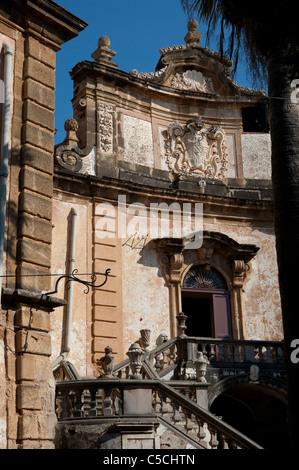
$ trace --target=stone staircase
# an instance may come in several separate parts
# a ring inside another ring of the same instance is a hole
[[[221,374],[230,367],[237,374],[248,371],[254,366],[269,374],[274,373],[282,378],[284,373],[281,350],[283,347],[282,343],[275,343],[236,341],[225,341],[203,338],[178,337],[164,342],[151,352],[137,344],[132,345],[128,353],[129,359],[113,367],[112,352],[109,347],[102,361],[103,371],[101,378],[74,378],[74,369],[69,367],[73,375],[57,382],[56,389],[57,419],[58,417],[56,448],[80,448],[83,441],[85,448],[132,448],[139,448],[222,449],[261,449],[262,447],[209,411],[207,405],[208,390],[211,384],[206,379],[212,376],[209,369],[214,370],[214,381],[221,380]]]

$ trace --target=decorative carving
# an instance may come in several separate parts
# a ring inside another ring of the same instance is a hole
[[[225,280],[221,274],[209,265],[201,266],[196,266],[190,269],[187,274],[185,278],[183,283],[183,287],[201,288],[216,289],[227,289],[227,286]]]
[[[180,338],[185,338],[187,335],[185,333],[186,328],[187,330],[186,321],[188,319],[187,315],[186,315],[182,312],[178,315],[177,316],[178,324],[180,332]]]
[[[100,104],[98,107],[98,133],[100,144],[100,149],[106,153],[111,153],[113,150],[113,119],[115,111],[113,106],[104,104]]]
[[[145,351],[149,348],[150,344],[150,340],[151,330],[147,329],[144,329],[140,330],[141,337],[140,344],[141,342],[141,346]]]
[[[156,72],[148,72],[150,73],[144,72],[137,72],[139,71],[135,69],[130,72],[130,74],[136,77],[147,80],[153,80],[157,78],[159,78],[166,72],[167,68],[167,66],[163,67],[163,68]]]
[[[234,287],[242,287],[246,276],[246,273],[249,269],[249,265],[244,262],[244,260],[234,260],[233,263],[233,283]]]
[[[185,126],[177,122],[172,123],[168,129],[168,136],[165,142],[167,161],[170,170],[176,175],[189,175],[197,177],[211,178],[221,180],[225,175],[227,164],[227,159],[226,148],[223,129],[212,127],[206,128],[201,118],[193,118],[187,122]]]
[[[108,346],[105,349],[105,356],[101,358],[97,361],[98,366],[104,371],[101,375],[102,378],[113,378],[114,362],[114,358],[112,352],[112,348]]]
[[[209,363],[209,361],[204,357],[203,352],[199,351],[198,353],[198,357],[194,362],[195,367],[196,369],[196,373],[197,381],[204,383],[206,382],[206,377],[205,379],[207,366]]]
[[[131,379],[142,379],[142,376],[140,372],[141,371],[142,363],[142,358],[144,354],[144,350],[142,349],[138,343],[133,343],[130,347],[128,352],[127,353],[128,358],[129,356],[132,373]]]
[[[184,90],[195,91],[207,93],[215,93],[215,91],[212,79],[209,77],[205,77],[201,72],[194,70],[189,70],[185,72],[176,73],[171,83],[171,87]]]
[[[168,341],[168,335],[165,333],[161,333],[158,337],[156,341],[156,345],[158,346],[163,344],[164,343]]]
[[[87,146],[82,149],[79,148],[78,143],[78,139],[76,133],[78,129],[78,123],[73,117],[65,121],[64,127],[66,131],[66,136],[64,141],[60,144],[55,147],[55,163],[63,168],[72,172],[79,172],[81,169],[83,164],[82,159],[91,153],[93,147]]]
[[[184,257],[183,254],[177,253],[174,254],[170,256],[170,271],[171,281],[179,283],[181,280],[181,269],[184,261]]]

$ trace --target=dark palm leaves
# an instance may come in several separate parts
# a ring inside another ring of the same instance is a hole
[[[182,6],[190,18],[196,16],[208,23],[207,39],[209,41],[211,33],[215,33],[216,29],[220,28],[219,43],[219,53],[228,55],[230,59],[234,61],[234,73],[241,55],[245,57],[250,73],[253,78],[254,83],[265,83],[267,75],[267,62],[268,52],[283,41],[294,53],[298,52],[298,31],[296,22],[292,17],[295,13],[295,4],[293,0],[278,1],[262,0],[241,1],[237,0],[181,0]],[[297,61],[294,65],[294,76],[296,73]]]

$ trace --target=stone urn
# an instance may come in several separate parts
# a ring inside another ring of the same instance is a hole
[[[133,343],[130,347],[128,353],[127,351],[127,356],[129,357],[132,374],[131,378],[134,379],[142,379],[142,376],[140,372],[142,367],[142,358],[144,354],[144,350],[142,349],[138,343]]]
[[[206,373],[206,370],[207,366],[209,363],[208,359],[206,359],[201,351],[199,352],[198,353],[198,358],[194,360],[194,363],[196,370],[197,381],[202,383],[206,383],[207,382],[205,377]]]

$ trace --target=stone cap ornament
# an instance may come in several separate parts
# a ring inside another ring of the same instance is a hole
[[[189,21],[187,26],[188,32],[184,39],[186,43],[186,44],[192,45],[196,45],[200,42],[202,35],[202,34],[197,32],[198,26],[198,22],[195,20],[193,19]]]
[[[135,379],[137,380],[142,379],[141,371],[142,365],[142,358],[144,354],[144,350],[142,349],[138,343],[132,343],[130,347],[128,353],[127,351],[127,356],[129,357],[131,369],[132,371],[131,379]]]
[[[203,352],[199,351],[198,353],[198,357],[194,362],[194,363],[196,370],[197,381],[202,383],[206,383],[207,382],[205,376],[206,376],[206,372],[207,366],[209,363],[208,359],[204,356]]]
[[[112,352],[112,348],[108,345],[105,349],[105,356],[97,360],[97,365],[101,368],[103,372],[100,377],[103,378],[114,378],[113,372],[114,368],[114,358]]]
[[[91,56],[96,62],[105,64],[115,68],[117,67],[117,65],[111,61],[116,54],[116,52],[110,49],[111,42],[109,37],[107,36],[101,36],[98,41],[98,47],[91,55]]]
[[[82,158],[86,157],[92,151],[92,147],[87,145],[85,148],[79,148],[79,140],[77,136],[77,132],[79,127],[77,120],[73,118],[70,118],[65,121],[64,128],[66,132],[66,136],[63,142],[55,146],[55,164],[62,168],[74,173],[79,172],[82,168],[83,163]]]

